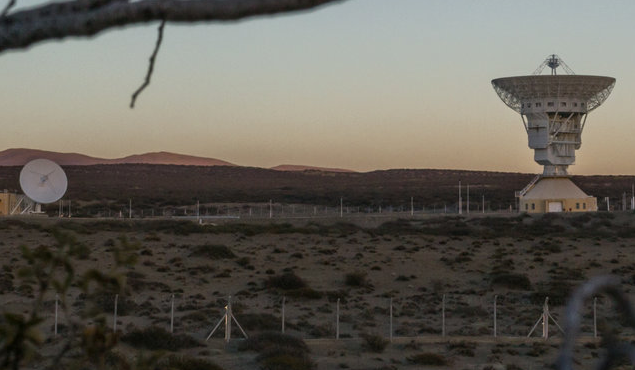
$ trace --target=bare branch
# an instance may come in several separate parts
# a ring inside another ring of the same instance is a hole
[[[149,59],[149,64],[147,72],[145,79],[143,83],[133,94],[131,99],[130,108],[133,109],[138,96],[150,83],[151,78],[153,71],[156,58],[163,39],[163,32],[166,21],[164,19],[158,27],[158,34],[157,39],[154,50],[152,54]]]
[[[75,0],[44,5],[16,12],[0,19],[0,52],[13,49],[21,49],[42,41],[54,39],[62,39],[70,36],[83,37],[91,36],[112,28],[161,20],[160,21],[189,23],[203,21],[234,21],[256,16],[269,15],[311,9],[324,4],[344,1],[346,0],[141,0],[133,2],[126,0]]]
[[[582,313],[582,308],[586,300],[598,294],[605,294],[614,300],[629,325],[635,328],[635,312],[627,297],[620,289],[620,278],[613,276],[600,276],[591,279],[575,290],[570,299],[565,312],[565,335],[559,357],[557,361],[557,368],[560,370],[573,370],[573,356],[576,339],[580,332],[580,325]],[[607,357],[600,364],[599,369],[608,369],[615,357],[626,355],[635,365],[635,351],[631,345],[624,343],[609,343],[609,349]]]
[[[14,6],[17,0],[9,0],[7,4],[4,9],[0,15],[0,19],[5,18],[5,17],[13,6]]]

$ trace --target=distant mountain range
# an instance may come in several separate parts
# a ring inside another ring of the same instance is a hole
[[[93,157],[78,153],[63,153],[33,149],[17,148],[0,151],[0,166],[21,166],[34,159],[41,158],[49,159],[63,166],[76,165],[81,166],[111,164],[152,164],[175,165],[204,166],[229,166],[240,167],[240,166],[229,162],[213,158],[209,158],[165,152],[155,152],[132,155],[121,158],[109,159]],[[330,172],[356,172],[346,169],[317,167],[309,166],[283,164],[270,169],[281,171],[304,171],[308,170]]]

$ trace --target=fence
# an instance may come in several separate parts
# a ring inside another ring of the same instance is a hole
[[[565,308],[557,303],[553,306],[547,297],[535,298],[512,293],[501,293],[482,296],[457,294],[423,295],[404,297],[376,297],[365,303],[355,298],[328,297],[314,300],[297,299],[290,297],[273,297],[258,299],[215,297],[211,302],[198,295],[185,298],[180,295],[170,294],[163,297],[157,305],[149,304],[148,297],[138,298],[115,295],[111,297],[112,306],[107,302],[103,306],[111,309],[110,318],[114,332],[127,324],[137,326],[141,324],[163,326],[171,332],[191,335],[196,338],[224,337],[226,341],[237,336],[247,336],[250,332],[264,330],[277,330],[306,339],[329,338],[335,339],[356,338],[365,333],[377,334],[387,338],[433,336],[446,337],[537,337],[547,338],[561,335],[562,328],[559,322]],[[598,324],[615,318],[616,312],[611,301],[601,296],[592,299],[583,310],[582,335],[598,338]],[[50,301],[51,313],[47,321],[52,323],[51,335],[59,336],[58,325],[63,323],[59,316],[58,295]],[[86,302],[76,303],[70,306],[84,306]],[[121,304],[126,305],[125,312],[121,311]]]

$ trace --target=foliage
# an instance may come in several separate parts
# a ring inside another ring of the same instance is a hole
[[[382,336],[375,334],[362,334],[361,336],[363,340],[363,347],[367,350],[375,353],[379,353],[383,352],[389,343],[389,341]]]
[[[423,352],[407,358],[412,363],[419,365],[436,366],[445,366],[449,365],[449,361],[445,356],[435,353]]]
[[[364,271],[354,271],[356,272],[347,273],[345,276],[345,283],[347,286],[354,287],[363,287],[367,285],[368,284],[367,279],[367,273]]]
[[[263,370],[309,370],[315,368],[315,363],[309,358],[309,350],[305,342],[301,339],[288,335],[276,332],[263,332],[263,333],[250,337],[240,349],[243,350],[252,350],[260,353],[256,359]]]
[[[228,247],[224,245],[210,244],[206,244],[195,247],[190,254],[190,257],[204,257],[216,260],[221,259],[229,259],[237,257]]]
[[[67,301],[69,288],[76,287],[85,296],[109,293],[113,295],[121,292],[125,284],[125,277],[117,271],[120,267],[133,265],[136,260],[136,245],[130,244],[124,237],[120,238],[119,244],[111,247],[114,262],[111,271],[91,269],[79,274],[75,271],[79,261],[88,258],[89,249],[71,234],[53,228],[46,230],[53,238],[54,244],[50,246],[43,245],[33,248],[21,245],[21,250],[26,266],[19,269],[18,275],[23,281],[22,286],[31,287],[34,294],[33,304],[28,313],[3,312],[0,322],[0,354],[2,368],[18,369],[32,362],[39,347],[43,342],[43,336],[40,325],[43,319],[42,312],[44,301],[54,294],[58,296],[62,313],[66,316],[67,332],[60,346],[60,351],[51,361],[50,368],[58,368],[68,362],[82,363],[88,360],[100,368],[104,368],[106,359],[117,342],[117,334],[107,327],[104,312],[88,304],[80,310],[79,315],[70,316],[70,308]],[[65,355],[72,350],[76,353],[72,359]]]
[[[195,339],[190,336],[182,334],[174,335],[159,327],[152,326],[144,329],[135,329],[122,336],[121,339],[124,343],[127,343],[136,348],[142,348],[152,350],[164,350],[177,351],[181,349],[201,346],[201,344]]]
[[[523,290],[527,291],[531,290],[531,283],[527,275],[518,273],[511,273],[497,272],[490,275],[491,281],[491,286],[502,286],[511,289]]]

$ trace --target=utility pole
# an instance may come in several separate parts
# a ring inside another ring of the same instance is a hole
[[[411,197],[411,216],[415,215],[414,214],[414,208],[413,197]]]
[[[461,188],[461,181],[459,178],[459,189],[458,206],[458,214],[462,214],[462,205]]]
[[[469,184],[467,184],[467,214],[471,213],[470,212],[470,206],[469,189]]]

